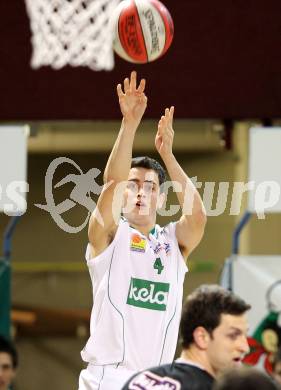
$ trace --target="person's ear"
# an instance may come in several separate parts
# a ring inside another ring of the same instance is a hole
[[[194,342],[198,348],[202,350],[206,350],[208,346],[210,340],[210,336],[206,329],[204,327],[200,326],[194,330],[193,335]]]

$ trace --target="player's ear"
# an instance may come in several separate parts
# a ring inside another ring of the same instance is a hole
[[[210,336],[208,332],[204,327],[200,326],[194,330],[193,335],[194,342],[198,348],[202,350],[206,350],[208,346],[210,338]]]

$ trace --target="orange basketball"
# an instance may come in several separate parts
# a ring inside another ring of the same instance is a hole
[[[116,53],[124,59],[131,62],[138,63],[145,63],[153,61],[164,55],[172,43],[174,32],[174,28],[173,21],[169,12],[165,6],[159,0],[125,0],[118,5],[111,20],[113,32],[113,47]]]

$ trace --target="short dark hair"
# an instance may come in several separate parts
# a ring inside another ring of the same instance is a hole
[[[244,390],[242,389],[251,390],[276,390],[279,388],[268,375],[256,369],[248,368],[241,368],[226,373],[221,377],[218,380],[213,386],[213,390]]]
[[[182,343],[182,347],[185,348],[189,347],[194,340],[193,335],[195,329],[200,326],[204,327],[211,336],[213,331],[213,330],[219,326],[222,314],[241,315],[252,307],[235,294],[225,289],[218,285],[203,285],[195,289],[188,297],[183,307],[180,329]]]
[[[13,367],[14,369],[17,368],[18,364],[18,354],[16,349],[12,342],[8,340],[2,336],[0,336],[0,353],[4,353],[2,352],[9,354],[11,358]]]
[[[147,156],[140,156],[142,157],[137,157],[133,158],[131,164],[131,168],[144,168],[153,170],[157,173],[159,181],[160,186],[165,182],[166,178],[166,172],[162,165],[156,160]]]

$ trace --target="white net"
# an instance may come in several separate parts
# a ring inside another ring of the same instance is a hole
[[[95,70],[111,70],[114,65],[114,59],[112,45],[112,34],[109,19],[113,11],[121,0],[25,0],[27,12],[29,16],[32,34],[32,42],[33,50],[31,62],[32,68],[37,68],[48,65],[56,69],[59,69],[66,65],[75,66],[85,66]]]

